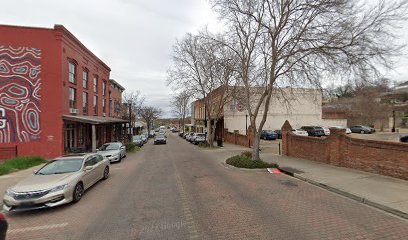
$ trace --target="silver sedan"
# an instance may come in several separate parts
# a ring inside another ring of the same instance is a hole
[[[6,211],[12,211],[37,209],[57,206],[72,202],[78,202],[81,198],[85,190],[92,186],[101,179],[107,179],[109,176],[109,160],[98,154],[80,154],[63,157],[50,161],[32,175],[24,179],[6,191],[3,200],[3,209]]]

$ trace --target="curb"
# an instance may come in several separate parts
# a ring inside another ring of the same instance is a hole
[[[279,170],[285,174],[311,184],[327,190],[334,193],[338,194],[353,200],[364,204],[381,210],[405,219],[408,219],[408,213],[403,212],[398,210],[372,201],[360,196],[350,193],[334,187],[329,186],[325,184],[309,179],[299,175],[300,174],[293,173],[280,168],[278,168]]]
[[[266,168],[251,169],[245,168],[239,168],[228,164],[224,162],[221,162],[221,166],[222,165],[226,168],[232,169],[245,171],[252,172],[264,172],[268,173],[267,172]]]

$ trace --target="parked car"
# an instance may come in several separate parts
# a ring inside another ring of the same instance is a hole
[[[0,213],[0,240],[4,240],[6,239],[6,235],[8,227],[8,223],[6,219],[4,214],[2,213]]]
[[[3,209],[6,211],[14,211],[38,209],[59,206],[71,202],[79,202],[85,190],[92,186],[100,180],[109,178],[109,160],[101,155],[94,153],[90,154],[80,154],[61,157],[50,161],[32,175],[22,180],[12,187],[6,190],[3,200]]]
[[[278,137],[277,133],[271,130],[262,130],[261,135],[261,139],[268,140],[276,140]]]
[[[356,126],[351,126],[350,129],[352,133],[355,133],[368,134],[372,133],[372,131],[371,127],[366,126],[362,125],[354,125]]]
[[[304,136],[309,136],[307,131],[306,131],[302,129],[293,129],[292,131],[295,135]]]
[[[99,148],[97,149],[97,153],[108,159],[111,162],[119,162],[123,159],[122,158],[126,157],[126,146],[124,145],[120,142],[110,142],[112,143],[107,143],[103,145]]]
[[[191,132],[187,134],[185,138],[187,141],[190,141],[191,137],[195,134],[192,132]]]
[[[200,143],[205,143],[207,142],[207,138],[205,133],[196,133],[196,134],[193,141],[192,142],[196,145],[198,145]]]
[[[138,147],[142,147],[144,144],[144,142],[141,135],[137,135],[133,136],[133,140],[132,138],[133,143],[135,143]]]
[[[165,135],[161,134],[157,134],[159,135],[156,135],[154,139],[154,143],[155,145],[160,144],[166,144],[166,139]]]
[[[148,136],[145,135],[145,134],[141,134],[143,135],[140,135],[142,140],[144,144],[148,142]]]
[[[281,130],[279,128],[278,130],[274,130],[274,131],[277,135],[277,138],[280,139],[282,138]]]
[[[181,132],[181,130],[178,134],[179,137],[183,137],[184,136],[184,132]]]
[[[307,131],[308,135],[309,136],[313,136],[318,137],[325,136],[325,135],[324,131],[322,127],[314,126],[302,126],[301,129],[302,129],[306,131]]]
[[[346,131],[346,134],[351,134],[351,132],[350,128],[348,128],[340,126],[333,126],[329,128],[343,129],[347,130]]]
[[[154,137],[156,135],[154,130],[151,130],[149,134],[149,137]]]
[[[330,134],[330,129],[326,127],[322,127],[324,132],[325,137],[326,136],[329,136]]]
[[[408,134],[406,135],[404,135],[400,137],[400,142],[403,142],[408,143]]]

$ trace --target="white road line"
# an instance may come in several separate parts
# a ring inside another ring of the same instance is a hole
[[[10,229],[7,233],[11,234],[14,233],[18,233],[31,231],[46,230],[58,228],[62,228],[67,226],[69,224],[67,223],[63,223],[59,224],[53,224],[40,226],[32,227],[23,228],[15,229]]]

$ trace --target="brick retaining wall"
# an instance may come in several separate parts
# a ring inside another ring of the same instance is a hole
[[[0,163],[8,159],[9,159],[13,158],[17,156],[17,146],[4,146],[0,147]]]
[[[408,144],[402,143],[378,141],[359,139],[352,138],[346,135],[345,130],[331,129],[331,136],[318,138],[297,136],[292,133],[292,128],[287,121],[282,128],[282,138],[283,154],[289,156],[308,159],[338,166],[356,169],[408,180]]]

